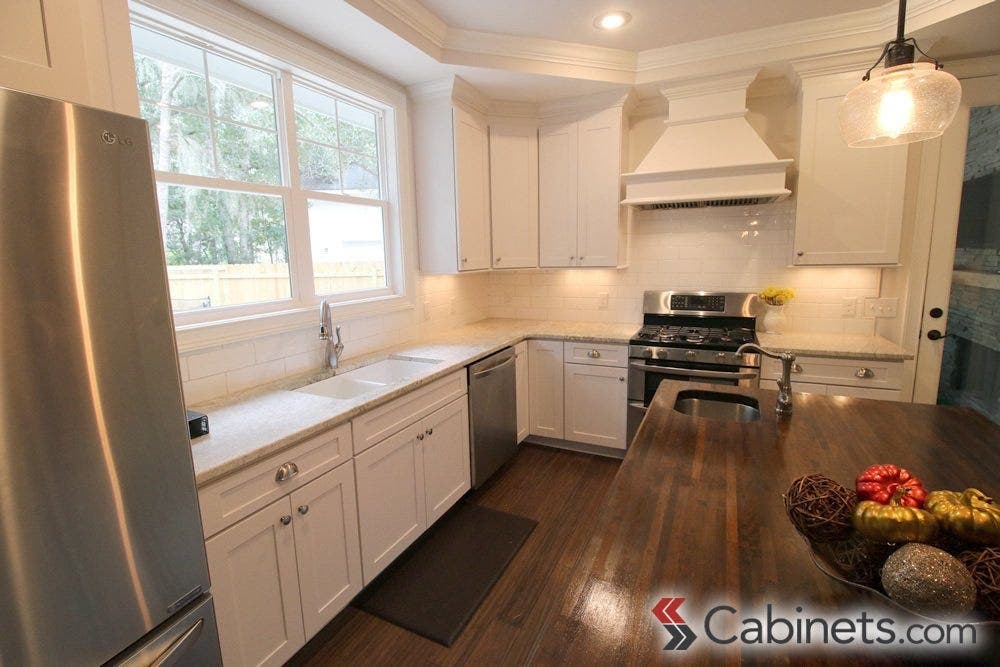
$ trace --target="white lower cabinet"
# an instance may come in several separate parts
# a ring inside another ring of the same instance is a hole
[[[356,467],[362,562],[365,585],[371,581],[415,540],[432,523],[443,514],[471,487],[467,399],[464,395],[355,457]]]
[[[895,401],[901,400],[902,371],[903,361],[813,357],[801,355],[796,358],[792,379],[793,391],[834,396],[856,397]],[[780,361],[764,358],[761,369],[761,388],[775,389],[774,382],[781,374]]]
[[[517,443],[521,442],[528,436],[529,430],[529,362],[528,345],[525,340],[515,346],[516,407],[517,431]]]
[[[625,369],[598,365],[567,363],[564,367],[565,410],[564,415],[564,439],[572,441],[619,449],[626,449],[626,409],[627,393]]]
[[[559,341],[530,340],[528,345],[529,355],[528,367],[530,404],[529,409],[529,434],[534,435],[562,439],[564,434],[563,421],[563,343]],[[626,404],[622,401],[623,410]]]
[[[227,665],[283,665],[305,642],[296,557],[294,529],[282,521],[291,521],[292,511],[290,499],[287,495],[206,541],[206,547],[223,661]]]

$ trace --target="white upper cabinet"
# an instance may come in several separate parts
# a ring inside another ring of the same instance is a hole
[[[534,125],[491,124],[489,130],[492,245],[492,266],[497,269],[538,267],[538,250],[538,133]]]
[[[489,154],[488,131],[485,116],[453,100],[451,87],[444,90],[418,96],[413,107],[414,160],[420,269],[428,273],[449,273],[488,269],[491,263]]]
[[[899,260],[907,165],[907,147],[849,148],[841,137],[838,118],[841,100],[861,79],[861,71],[803,78],[801,85],[802,116],[793,264],[799,265],[875,265],[896,264]]]
[[[0,86],[90,106],[132,114],[138,114],[138,103],[132,57],[127,3],[123,0],[6,0],[0,3]]]
[[[623,107],[616,106],[589,114],[577,120],[544,126],[539,130],[539,247],[540,265],[546,267],[576,266],[609,267],[622,266],[625,262],[627,210],[620,206],[622,195],[620,176],[622,172],[626,131]]]

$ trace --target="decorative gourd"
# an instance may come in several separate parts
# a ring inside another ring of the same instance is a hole
[[[938,520],[946,531],[968,542],[989,546],[1000,546],[1000,505],[993,503],[991,498],[978,489],[968,488],[962,492],[946,491],[936,491],[929,493],[924,505]]]
[[[919,508],[923,506],[927,493],[921,481],[915,477],[906,469],[890,464],[876,464],[868,467],[856,477],[856,492],[861,500],[871,500],[887,506],[897,489],[903,488],[908,490],[907,494],[902,498],[901,503],[908,506]]]
[[[887,505],[871,500],[862,501],[856,506],[852,519],[855,529],[863,536],[873,540],[896,543],[925,542],[932,541],[939,531],[938,522],[934,515],[924,509],[903,505],[903,498],[908,491],[904,487],[895,491]]]

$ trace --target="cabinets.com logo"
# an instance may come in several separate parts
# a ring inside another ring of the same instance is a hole
[[[963,646],[974,647],[977,643],[977,626],[970,623],[899,623],[896,619],[862,610],[842,616],[832,617],[807,615],[801,606],[795,607],[793,613],[783,612],[769,602],[763,612],[742,616],[737,608],[724,604],[715,605],[705,613],[701,628],[705,639],[718,646],[736,643],[749,647],[765,647],[786,646],[791,648],[826,645],[865,647],[884,647],[897,646],[928,648]],[[663,651],[686,651],[699,637],[679,613],[684,597],[662,597],[651,610],[669,637]]]

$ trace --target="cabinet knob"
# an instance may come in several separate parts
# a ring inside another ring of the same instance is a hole
[[[590,351],[587,354],[588,357],[596,359],[601,357],[601,352],[595,349]]]
[[[804,255],[804,251],[799,250],[799,251],[796,252],[796,255],[801,257],[802,256]]]
[[[583,256],[579,256],[579,258],[577,259],[581,260],[581,261],[585,259],[585,257]]]
[[[497,257],[495,260],[496,263],[500,263],[502,260],[502,258],[501,257]]]
[[[309,504],[306,504],[298,506],[297,511],[298,511],[300,515],[306,515],[309,511]]]
[[[292,519],[293,518],[289,515],[282,515],[284,516],[280,517],[280,521],[281,525],[286,526],[287,526],[291,523]]]
[[[276,482],[282,482],[287,481],[295,477],[299,472],[297,465],[293,462],[286,462],[280,466],[276,473],[275,478]]]
[[[858,369],[855,374],[856,377],[860,379],[869,379],[874,377],[874,373],[871,369],[862,367]]]
[[[425,432],[427,436],[433,435],[433,428],[427,428]]]
[[[467,258],[462,258],[462,263],[466,263],[468,262]]]
[[[417,440],[421,440],[421,441],[425,438],[425,434],[423,433],[418,433],[416,436]]]
[[[618,378],[620,382],[624,382],[625,381],[625,377],[621,376]]]
[[[791,370],[794,373],[802,373],[803,369],[801,365],[797,363],[794,363]]]

